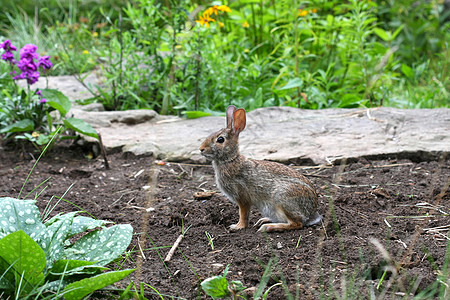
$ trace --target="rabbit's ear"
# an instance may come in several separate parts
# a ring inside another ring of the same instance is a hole
[[[246,125],[246,114],[244,109],[242,107],[234,112],[233,119],[233,130],[235,134],[238,134],[244,130]]]
[[[227,128],[230,128],[230,130],[233,126],[233,117],[235,110],[236,112],[236,107],[233,105],[229,105],[226,111],[226,116]]]

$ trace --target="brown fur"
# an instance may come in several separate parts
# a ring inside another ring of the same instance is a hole
[[[231,229],[239,229],[248,227],[250,208],[255,205],[264,217],[255,224],[261,226],[258,231],[280,231],[296,229],[319,223],[321,218],[317,211],[318,202],[316,191],[308,179],[296,171],[284,165],[273,162],[248,159],[240,154],[238,142],[239,134],[244,130],[246,123],[245,110],[230,106],[227,110],[227,127],[216,132],[207,137],[200,147],[201,154],[211,159],[215,172],[217,186],[230,200],[239,206],[239,223],[230,226]]]

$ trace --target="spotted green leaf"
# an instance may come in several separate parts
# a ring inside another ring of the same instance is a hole
[[[0,238],[17,231],[22,230],[31,237],[33,238],[46,229],[41,222],[40,214],[34,200],[21,200],[8,197],[0,198]]]
[[[124,278],[134,271],[134,269],[126,269],[126,270],[110,272],[91,277],[69,284],[63,291],[65,299],[69,300],[80,299],[99,289],[100,289],[116,282]]]
[[[130,224],[122,224],[120,225],[115,225],[104,229],[91,232],[82,237],[70,247],[65,250],[66,255],[66,259],[84,260],[95,262],[99,265],[103,265],[108,263],[115,259],[126,250],[131,241],[133,229]]]
[[[89,217],[81,216],[76,216],[73,221],[72,226],[72,235],[73,235],[100,227],[105,227],[106,224],[110,224],[113,222],[102,220],[96,220]]]
[[[51,225],[46,228],[48,237],[45,244],[43,248],[46,253],[47,253],[48,267],[51,267],[55,261],[61,259],[64,255],[64,246],[65,242],[71,234],[73,220],[77,212],[72,212],[62,215],[56,222],[52,222]]]

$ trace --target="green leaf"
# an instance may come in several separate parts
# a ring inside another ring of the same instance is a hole
[[[51,89],[41,89],[42,97],[46,99],[47,101],[46,103],[50,106],[57,110],[58,110],[62,117],[66,117],[65,116],[70,109],[71,107],[71,101],[61,92],[57,90]]]
[[[236,293],[237,293],[246,289],[246,288],[241,281],[231,281],[229,285],[230,285],[230,289]]]
[[[70,247],[65,250],[66,258],[68,259],[83,260],[95,262],[99,265],[105,265],[120,256],[127,248],[131,241],[133,230],[130,224],[121,224],[109,227],[102,230],[93,231],[82,237]]]
[[[45,231],[45,226],[41,222],[40,214],[38,208],[35,204],[36,201],[32,200],[21,200],[8,197],[0,198],[0,238],[17,231],[22,230],[31,237],[33,238],[42,231]]]
[[[73,221],[72,226],[72,231],[71,235],[74,235],[80,233],[100,227],[105,227],[106,224],[110,224],[114,222],[102,220],[96,220],[92,218],[83,216],[76,216]]]
[[[42,272],[46,265],[46,259],[44,251],[40,248],[38,244],[22,230],[19,230],[8,235],[1,239],[0,240],[0,256],[7,264],[12,265],[12,270],[14,270],[19,277],[23,276],[24,287],[25,291],[29,291],[37,284],[41,285],[44,281],[44,275]]]
[[[194,119],[207,116],[211,116],[213,114],[201,111],[184,111],[183,114],[185,114],[188,119]]]
[[[5,127],[0,130],[0,133],[15,132],[19,132],[32,131],[34,128],[34,123],[33,121],[28,119],[25,119],[9,125]]]
[[[64,120],[64,124],[66,127],[71,129],[79,133],[98,139],[98,134],[97,132],[91,125],[84,121],[80,119],[76,118],[68,118]]]
[[[391,33],[384,30],[380,28],[375,28],[373,29],[375,33],[375,34],[379,36],[382,39],[387,42],[391,41],[392,40],[392,36]]]
[[[302,87],[303,83],[303,82],[300,78],[296,77],[297,78],[290,79],[287,84],[277,90],[284,90],[293,88]]]
[[[76,274],[96,274],[108,269],[108,268],[97,265],[93,262],[78,260],[67,260],[63,259],[55,262],[49,271],[53,275],[61,275],[68,276]]]
[[[405,76],[409,79],[414,79],[414,72],[412,68],[407,65],[402,63],[401,66],[401,70]]]
[[[255,100],[256,108],[262,107],[263,105],[263,94],[262,89],[263,88],[259,87],[256,92],[255,95]]]
[[[36,142],[39,146],[46,145],[51,139],[53,137],[45,134],[40,133],[42,134],[39,134],[38,138],[37,138]]]
[[[394,40],[404,27],[404,24],[402,24],[392,35],[392,40]]]
[[[81,299],[84,297],[97,290],[105,287],[121,280],[130,274],[135,269],[128,269],[120,271],[116,271],[105,273],[92,277],[77,281],[66,286],[63,292],[64,294],[64,298],[68,300],[77,299]]]
[[[202,288],[205,292],[208,295],[214,298],[223,298],[227,297],[230,293],[228,289],[228,283],[225,277],[220,275],[218,276],[217,276],[205,279],[201,284]]]
[[[74,217],[77,212],[71,212],[66,214],[65,214],[57,221],[48,226],[47,229],[48,235],[47,233],[48,238],[43,248],[47,255],[48,267],[52,266],[54,262],[60,259],[64,256],[64,243],[66,239],[68,239],[71,234],[72,230],[72,225]],[[47,226],[47,222],[45,225]]]

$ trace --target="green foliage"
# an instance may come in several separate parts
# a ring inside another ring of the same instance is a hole
[[[38,150],[42,151],[43,147],[52,140],[53,136],[70,129],[81,134],[87,135],[98,139],[97,132],[91,126],[81,119],[71,118],[65,117],[71,108],[72,103],[64,94],[59,91],[51,89],[37,89],[31,92],[31,84],[27,83],[27,90],[20,87],[11,79],[10,75],[4,75],[6,85],[0,85],[0,133],[5,134],[5,139],[9,139],[15,141],[26,140],[32,143]],[[10,72],[15,72],[16,64],[9,64]]]
[[[80,299],[97,290],[103,288],[128,276],[133,270],[125,270],[103,273],[107,268],[103,267],[118,258],[126,249],[131,242],[132,230],[131,225],[114,225],[110,227],[105,226],[108,222],[80,216],[75,212],[57,215],[43,223],[34,200],[21,200],[10,198],[0,198],[0,288],[2,294],[18,297],[32,296],[37,298],[55,293],[62,295],[67,299]],[[80,234],[86,234],[74,241],[73,237]]]
[[[450,80],[448,74],[450,55],[448,47],[450,38],[448,9],[442,1],[414,2],[410,0],[390,1],[308,1],[286,0],[263,2],[246,0],[229,2],[230,11],[207,12],[214,6],[197,6],[190,1],[139,0],[124,2],[117,0],[107,7],[101,1],[85,2],[77,0],[65,2],[45,0],[26,7],[30,18],[23,18],[8,5],[9,21],[22,37],[32,37],[28,32],[43,33],[36,39],[49,41],[41,44],[58,63],[53,74],[69,72],[79,74],[91,70],[96,64],[107,81],[92,88],[97,100],[110,110],[150,108],[162,113],[180,114],[186,111],[223,111],[230,102],[250,110],[258,107],[283,105],[314,109],[333,107],[371,107],[385,105],[405,108],[448,107]],[[38,26],[29,20],[40,16],[44,25]],[[92,5],[92,11],[85,9]]]
[[[226,278],[228,271],[229,266],[227,266],[224,271],[224,274],[205,279],[201,284],[202,288],[208,296],[210,296],[214,299],[221,299],[230,296],[234,299],[237,299],[239,293],[245,289],[241,281],[233,281],[229,282]]]

